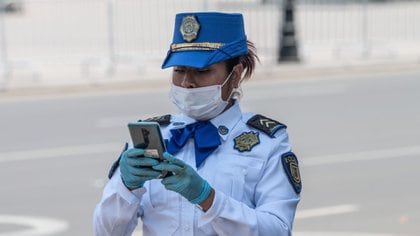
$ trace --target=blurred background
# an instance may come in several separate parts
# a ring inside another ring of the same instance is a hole
[[[177,12],[198,11],[240,12],[244,15],[247,37],[256,44],[261,62],[254,77],[245,83],[241,110],[261,113],[288,125],[291,143],[299,158],[303,183],[302,200],[295,219],[294,235],[380,236],[397,235],[420,235],[420,190],[416,180],[420,178],[420,105],[420,1],[416,0],[69,0],[0,0],[0,178],[2,189],[0,196],[0,236],[59,235],[92,235],[92,213],[107,180],[107,171],[129,138],[126,124],[130,121],[176,112],[167,95],[171,70],[161,70],[160,66],[171,41],[174,17]],[[135,235],[142,235],[140,228]]]
[[[37,86],[45,84],[99,83],[111,80],[134,80],[162,76],[159,66],[171,42],[174,14],[181,11],[222,11],[239,12],[244,13],[248,37],[257,45],[262,64],[266,66],[276,65],[283,35],[295,31],[295,42],[301,64],[308,66],[313,65],[336,66],[382,62],[411,61],[418,62],[420,49],[420,29],[415,22],[420,22],[420,2],[415,0],[297,0],[289,1],[267,0],[184,0],[180,1],[166,0],[143,1],[133,0],[24,0],[0,0],[0,85],[2,89],[25,86]],[[287,9],[293,11],[291,20],[286,20]]]

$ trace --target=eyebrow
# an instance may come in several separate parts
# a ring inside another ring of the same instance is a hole
[[[213,67],[210,66],[202,68],[198,68],[185,66],[175,66],[172,68],[176,69],[180,69],[191,70],[196,71],[205,70],[209,70]]]

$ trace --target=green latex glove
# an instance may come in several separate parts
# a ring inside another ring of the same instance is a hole
[[[145,181],[157,178],[160,174],[160,171],[156,171],[151,167],[158,165],[159,161],[150,157],[144,156],[144,149],[130,148],[123,153],[119,162],[122,181],[127,188],[131,190],[142,187],[144,185]]]
[[[174,191],[180,194],[192,203],[195,204],[199,204],[208,198],[211,192],[211,188],[207,181],[200,177],[196,171],[192,167],[180,160],[174,157],[168,153],[164,153],[164,157],[168,162],[162,162],[158,165],[153,166],[153,169],[161,171],[165,170],[173,173],[173,175],[166,177],[161,181],[164,185],[166,189]]]

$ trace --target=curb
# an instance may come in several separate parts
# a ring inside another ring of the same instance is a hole
[[[246,83],[254,84],[260,81],[284,81],[307,80],[337,79],[352,76],[365,76],[384,75],[420,72],[420,62],[408,61],[387,61],[383,62],[378,62],[351,64],[338,64],[330,65],[326,63],[317,65],[304,63],[296,64],[292,63],[277,65],[257,65],[257,69],[252,79]],[[63,82],[59,84],[41,83],[37,85],[25,86],[15,86],[0,90],[0,100],[7,98],[30,97],[69,96],[91,95],[113,93],[152,92],[158,90],[164,90],[168,89],[170,85],[168,76],[160,71],[156,71],[149,75],[122,80],[117,76],[111,80],[109,78],[98,79],[93,81],[88,79],[83,80],[79,78],[78,83],[73,80],[66,80],[74,82],[72,84]]]
[[[285,80],[306,79],[318,79],[339,78],[353,76],[386,75],[392,74],[407,73],[420,72],[420,61],[417,62],[413,61],[404,61],[406,62],[398,61],[382,61],[384,62],[368,63],[341,64],[329,65],[318,65],[316,66],[308,64],[298,65],[300,64],[288,64],[287,66],[279,65],[259,69],[255,76],[259,80],[266,80],[274,78]]]

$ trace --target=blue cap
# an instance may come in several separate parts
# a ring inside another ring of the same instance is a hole
[[[244,28],[244,23],[242,14],[234,13],[201,12],[195,13],[181,13],[176,15],[175,22],[173,41],[165,59],[162,65],[162,69],[174,66],[185,66],[197,68],[204,68],[216,63],[240,56],[248,53],[247,41]]]

